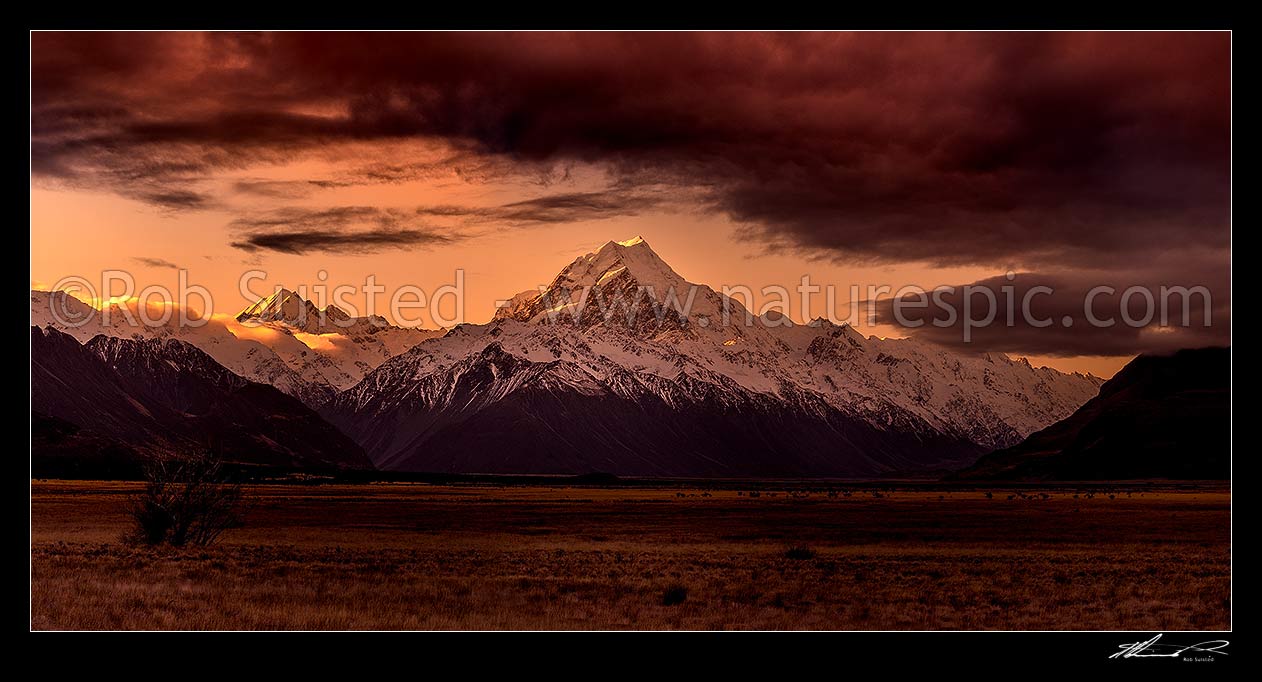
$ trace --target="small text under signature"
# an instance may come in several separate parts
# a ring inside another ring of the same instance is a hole
[[[1111,655],[1109,659],[1126,658],[1177,658],[1187,654],[1193,655],[1200,654],[1217,654],[1228,655],[1223,649],[1230,643],[1226,640],[1212,640],[1189,645],[1179,645],[1159,643],[1163,635],[1159,634],[1146,641],[1123,644],[1119,646],[1119,651]]]

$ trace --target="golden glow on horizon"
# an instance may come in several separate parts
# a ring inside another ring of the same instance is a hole
[[[106,299],[81,297],[78,291],[65,291],[86,304],[100,311],[105,312],[109,310],[118,311],[125,310],[132,314],[136,314],[141,308],[142,303],[140,298],[136,296],[116,296]],[[144,310],[149,311],[151,319],[168,314],[168,310],[172,315],[179,310],[181,306],[176,302],[154,297],[150,297],[143,301]],[[189,305],[186,309],[189,319],[198,319],[202,318],[202,311]]]
[[[211,317],[213,321],[224,326],[228,332],[240,339],[257,341],[265,345],[269,345],[279,337],[289,333],[263,324],[245,325],[236,320],[234,315],[216,313]]]
[[[207,324],[221,326],[229,333],[240,339],[257,341],[270,346],[281,336],[292,336],[309,348],[335,354],[343,350],[339,345],[346,342],[346,338],[336,333],[320,334],[286,331],[264,324],[243,324],[236,319],[235,315],[216,313],[210,316]],[[1094,375],[1103,378],[1110,378],[1130,360],[1132,356],[1079,356],[1065,357],[1007,354],[1016,361],[1024,357],[1035,368],[1050,367],[1060,370]],[[135,315],[138,299],[132,297],[122,304],[115,304],[114,307],[125,307]],[[884,336],[870,333],[872,337],[884,340],[890,338],[904,338],[898,335]],[[737,344],[740,339],[729,339],[722,344],[729,347]],[[190,317],[200,320],[200,313],[189,307]],[[163,302],[163,307],[179,310],[177,304]],[[162,318],[161,310],[150,314],[150,319]],[[95,304],[83,301],[100,310]],[[66,292],[73,296],[74,292]]]
[[[235,205],[190,212],[163,211],[109,194],[31,186],[31,288],[46,289],[66,276],[80,276],[97,283],[103,270],[120,269],[134,274],[137,290],[155,284],[178,290],[178,270],[135,260],[160,259],[186,269],[189,283],[206,287],[213,295],[212,317],[242,339],[281,333],[264,327],[241,327],[231,316],[283,285],[287,289],[348,284],[357,289],[347,300],[366,312],[366,298],[359,289],[370,275],[389,292],[409,284],[430,292],[454,282],[457,268],[465,272],[464,322],[488,323],[498,301],[550,282],[569,262],[609,241],[642,238],[686,280],[719,288],[727,284],[752,288],[755,309],[769,302],[760,289],[775,284],[795,293],[804,273],[816,284],[836,287],[833,317],[845,317],[852,286],[917,284],[925,289],[993,277],[1007,267],[936,267],[914,264],[853,265],[807,258],[735,238],[735,226],[722,216],[661,207],[636,215],[531,227],[508,228],[476,224],[449,226],[464,238],[441,246],[388,250],[370,254],[245,252],[230,246],[240,235],[230,224],[239,214],[271,211],[284,206],[390,206],[405,210],[424,205],[496,206],[548,194],[599,190],[608,179],[595,170],[579,168],[567,179],[543,189],[535,183],[501,182],[469,175],[439,172],[402,183],[335,188],[311,198],[235,197]],[[337,175],[336,162],[310,161],[246,170],[217,179],[222,185],[245,178],[288,181]],[[1130,358],[1102,359],[1040,358],[1040,362],[1065,371],[1088,371],[1108,377]],[[787,303],[789,317],[800,324],[828,313],[824,294],[815,294],[811,310],[803,310],[796,294]],[[406,326],[436,327],[427,311],[409,311],[409,319],[389,321]],[[241,296],[239,279],[248,270],[262,270],[267,276],[249,285],[257,297]],[[375,312],[388,317],[388,293],[377,298]],[[862,333],[900,336],[893,329],[861,328]],[[329,341],[305,338],[309,346]],[[106,301],[120,302],[117,289]]]
[[[338,341],[346,339],[339,333],[314,334],[303,332],[294,332],[293,336],[309,348],[322,351],[335,352],[339,350]]]

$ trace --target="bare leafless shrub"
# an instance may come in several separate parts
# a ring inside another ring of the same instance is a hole
[[[790,559],[799,560],[808,560],[813,558],[816,556],[816,552],[810,548],[804,545],[800,545],[789,548],[785,552],[785,557]]]
[[[126,539],[140,544],[155,545],[166,543],[176,547],[190,544],[202,546],[211,544],[226,530],[242,523],[241,505],[242,493],[240,484],[226,481],[220,460],[211,454],[158,460],[147,465],[145,488],[130,501],[129,509],[134,525]]]
[[[682,603],[687,600],[688,592],[688,588],[681,584],[676,583],[667,587],[663,593],[662,598],[662,604],[665,606],[674,606]]]

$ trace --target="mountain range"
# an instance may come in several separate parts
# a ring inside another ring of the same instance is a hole
[[[1036,433],[1018,445],[991,453],[960,473],[959,478],[1062,480],[1178,479],[1229,480],[1231,471],[1230,352],[1228,348],[1185,349],[1168,356],[1144,355],[1133,360],[1102,386],[1099,393],[1071,416]]]
[[[33,336],[59,326],[103,359],[112,343],[125,338],[183,368],[192,350],[250,383],[269,384],[301,401],[355,442],[377,468],[414,471],[501,473],[607,473],[667,476],[742,476],[765,475],[885,476],[963,467],[987,452],[1016,445],[1031,434],[1070,415],[1098,392],[1102,380],[1089,375],[1068,374],[996,353],[960,354],[914,339],[882,339],[821,319],[799,325],[778,314],[754,316],[741,302],[681,277],[640,238],[608,244],[569,263],[547,286],[514,295],[487,324],[462,324],[444,332],[396,328],[380,318],[352,318],[333,306],[322,309],[283,288],[227,320],[217,319],[198,329],[121,327],[63,292],[31,292]],[[76,309],[89,322],[71,329],[49,315],[54,306]],[[71,423],[85,418],[72,410],[52,410]]]
[[[56,328],[84,342],[98,335],[136,339],[176,339],[190,344],[209,354],[215,361],[244,378],[270,385],[316,408],[343,390],[352,386],[382,362],[426,339],[443,335],[444,331],[397,327],[378,316],[354,318],[332,305],[321,310],[292,291],[280,288],[232,318],[210,316],[198,325],[181,325],[173,314],[161,324],[148,325],[141,322],[135,304],[111,304],[100,311],[63,291],[31,291],[31,325]]]
[[[323,413],[366,448],[380,468],[413,470],[546,473],[598,471],[644,475],[806,475],[871,476],[959,466],[992,449],[1014,444],[1031,432],[1072,412],[1098,390],[1099,379],[1041,368],[998,354],[960,355],[911,339],[878,339],[821,319],[801,326],[779,316],[755,317],[739,301],[683,279],[640,238],[608,244],[572,262],[544,289],[519,293],[486,325],[462,325],[385,362],[329,404]]]
[[[120,459],[205,450],[220,452],[229,461],[293,468],[372,468],[361,448],[301,402],[270,386],[247,380],[228,370],[198,348],[176,339],[128,339],[98,335],[83,345],[69,335],[52,328],[31,327],[33,440],[43,445],[33,453],[37,469],[47,458],[91,456],[105,444]]]

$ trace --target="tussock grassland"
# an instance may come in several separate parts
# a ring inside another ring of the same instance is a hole
[[[32,484],[32,628],[41,629],[1224,629],[1230,626],[1229,494],[1223,488],[1131,489],[1074,498],[1073,488],[1048,488],[1016,495],[999,487],[944,491],[913,488],[872,492],[739,495],[737,490],[508,487],[463,485],[251,486],[246,526],[228,531],[214,547],[156,550],[122,543],[128,524],[124,505],[134,483],[36,482]]]

